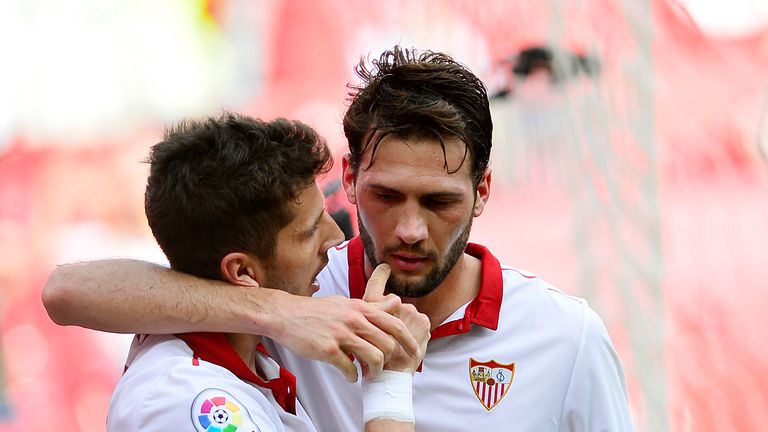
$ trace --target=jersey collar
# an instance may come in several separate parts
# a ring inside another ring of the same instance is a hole
[[[296,411],[295,403],[296,397],[296,377],[284,368],[280,366],[280,376],[276,378],[266,381],[251,371],[234,349],[230,344],[224,333],[201,333],[192,333],[176,334],[175,336],[184,341],[193,351],[193,364],[196,364],[198,358],[225,368],[242,380],[252,383],[260,387],[270,389],[276,401],[285,411],[295,415]],[[263,345],[259,343],[257,349],[264,354],[269,356]]]
[[[431,334],[431,340],[442,337],[466,333],[470,331],[471,325],[478,325],[493,330],[497,329],[503,293],[503,282],[500,262],[483,246],[468,242],[465,252],[481,260],[482,264],[481,275],[481,285],[478,294],[467,307],[463,318],[445,323],[434,329]],[[351,298],[361,299],[365,293],[366,280],[364,270],[364,252],[361,238],[357,236],[348,243],[349,290]]]

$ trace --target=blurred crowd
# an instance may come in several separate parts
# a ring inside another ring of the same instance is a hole
[[[0,43],[14,67],[0,73],[0,100],[0,151],[0,430],[104,430],[107,402],[121,371],[128,338],[53,325],[42,308],[39,290],[55,264],[113,256],[165,261],[149,232],[142,210],[148,148],[162,138],[163,127],[184,117],[213,114],[225,108],[264,118],[299,118],[325,135],[338,162],[345,146],[340,123],[353,66],[361,56],[398,44],[451,53],[485,80],[492,98],[494,121],[494,194],[471,235],[508,263],[534,272],[570,293],[585,296],[604,318],[626,368],[632,406],[639,430],[678,431],[763,430],[768,424],[768,339],[761,330],[768,302],[762,272],[768,260],[768,174],[768,20],[739,34],[712,34],[677,1],[622,2],[615,0],[540,2],[521,0],[428,2],[200,0],[196,1],[103,3],[95,0],[52,5],[47,2],[7,2],[0,6]],[[337,194],[338,163],[323,181],[330,209],[354,233],[356,216]]]

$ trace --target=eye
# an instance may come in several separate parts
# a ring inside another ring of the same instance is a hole
[[[382,201],[389,202],[395,201],[398,198],[395,194],[387,192],[377,192],[376,195],[377,198]]]
[[[319,229],[319,225],[316,225],[306,232],[306,234],[307,238],[311,238],[315,236],[318,233]]]
[[[442,209],[446,208],[450,206],[455,202],[454,200],[435,198],[428,198],[425,203],[427,207],[434,209]]]

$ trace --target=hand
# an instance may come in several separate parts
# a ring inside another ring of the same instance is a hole
[[[397,296],[382,296],[381,301],[374,303],[338,296],[316,298],[285,295],[284,305],[275,305],[274,310],[283,313],[291,310],[291,314],[272,321],[281,323],[278,330],[268,336],[300,356],[326,362],[336,367],[351,382],[358,381],[357,370],[349,354],[354,355],[369,373],[376,375],[382,370],[385,362],[397,351],[403,351],[412,356],[422,355],[418,352],[421,345],[414,337],[404,322],[392,315],[403,305]]]
[[[419,352],[407,352],[400,347],[396,347],[394,353],[385,361],[384,369],[392,371],[408,372],[413,374],[421,363],[430,337],[431,324],[428,317],[420,312],[411,304],[401,304],[392,313],[403,322],[419,345]],[[391,297],[400,298],[392,294],[384,295],[384,288],[391,271],[390,267],[386,264],[381,264],[375,269],[368,282],[363,300],[375,303],[391,301]]]

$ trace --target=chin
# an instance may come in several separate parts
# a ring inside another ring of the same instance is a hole
[[[425,286],[425,281],[423,278],[416,281],[410,281],[406,282],[401,280],[393,281],[386,286],[387,292],[394,294],[400,297],[414,298],[423,297],[433,292],[436,287],[434,286]]]

